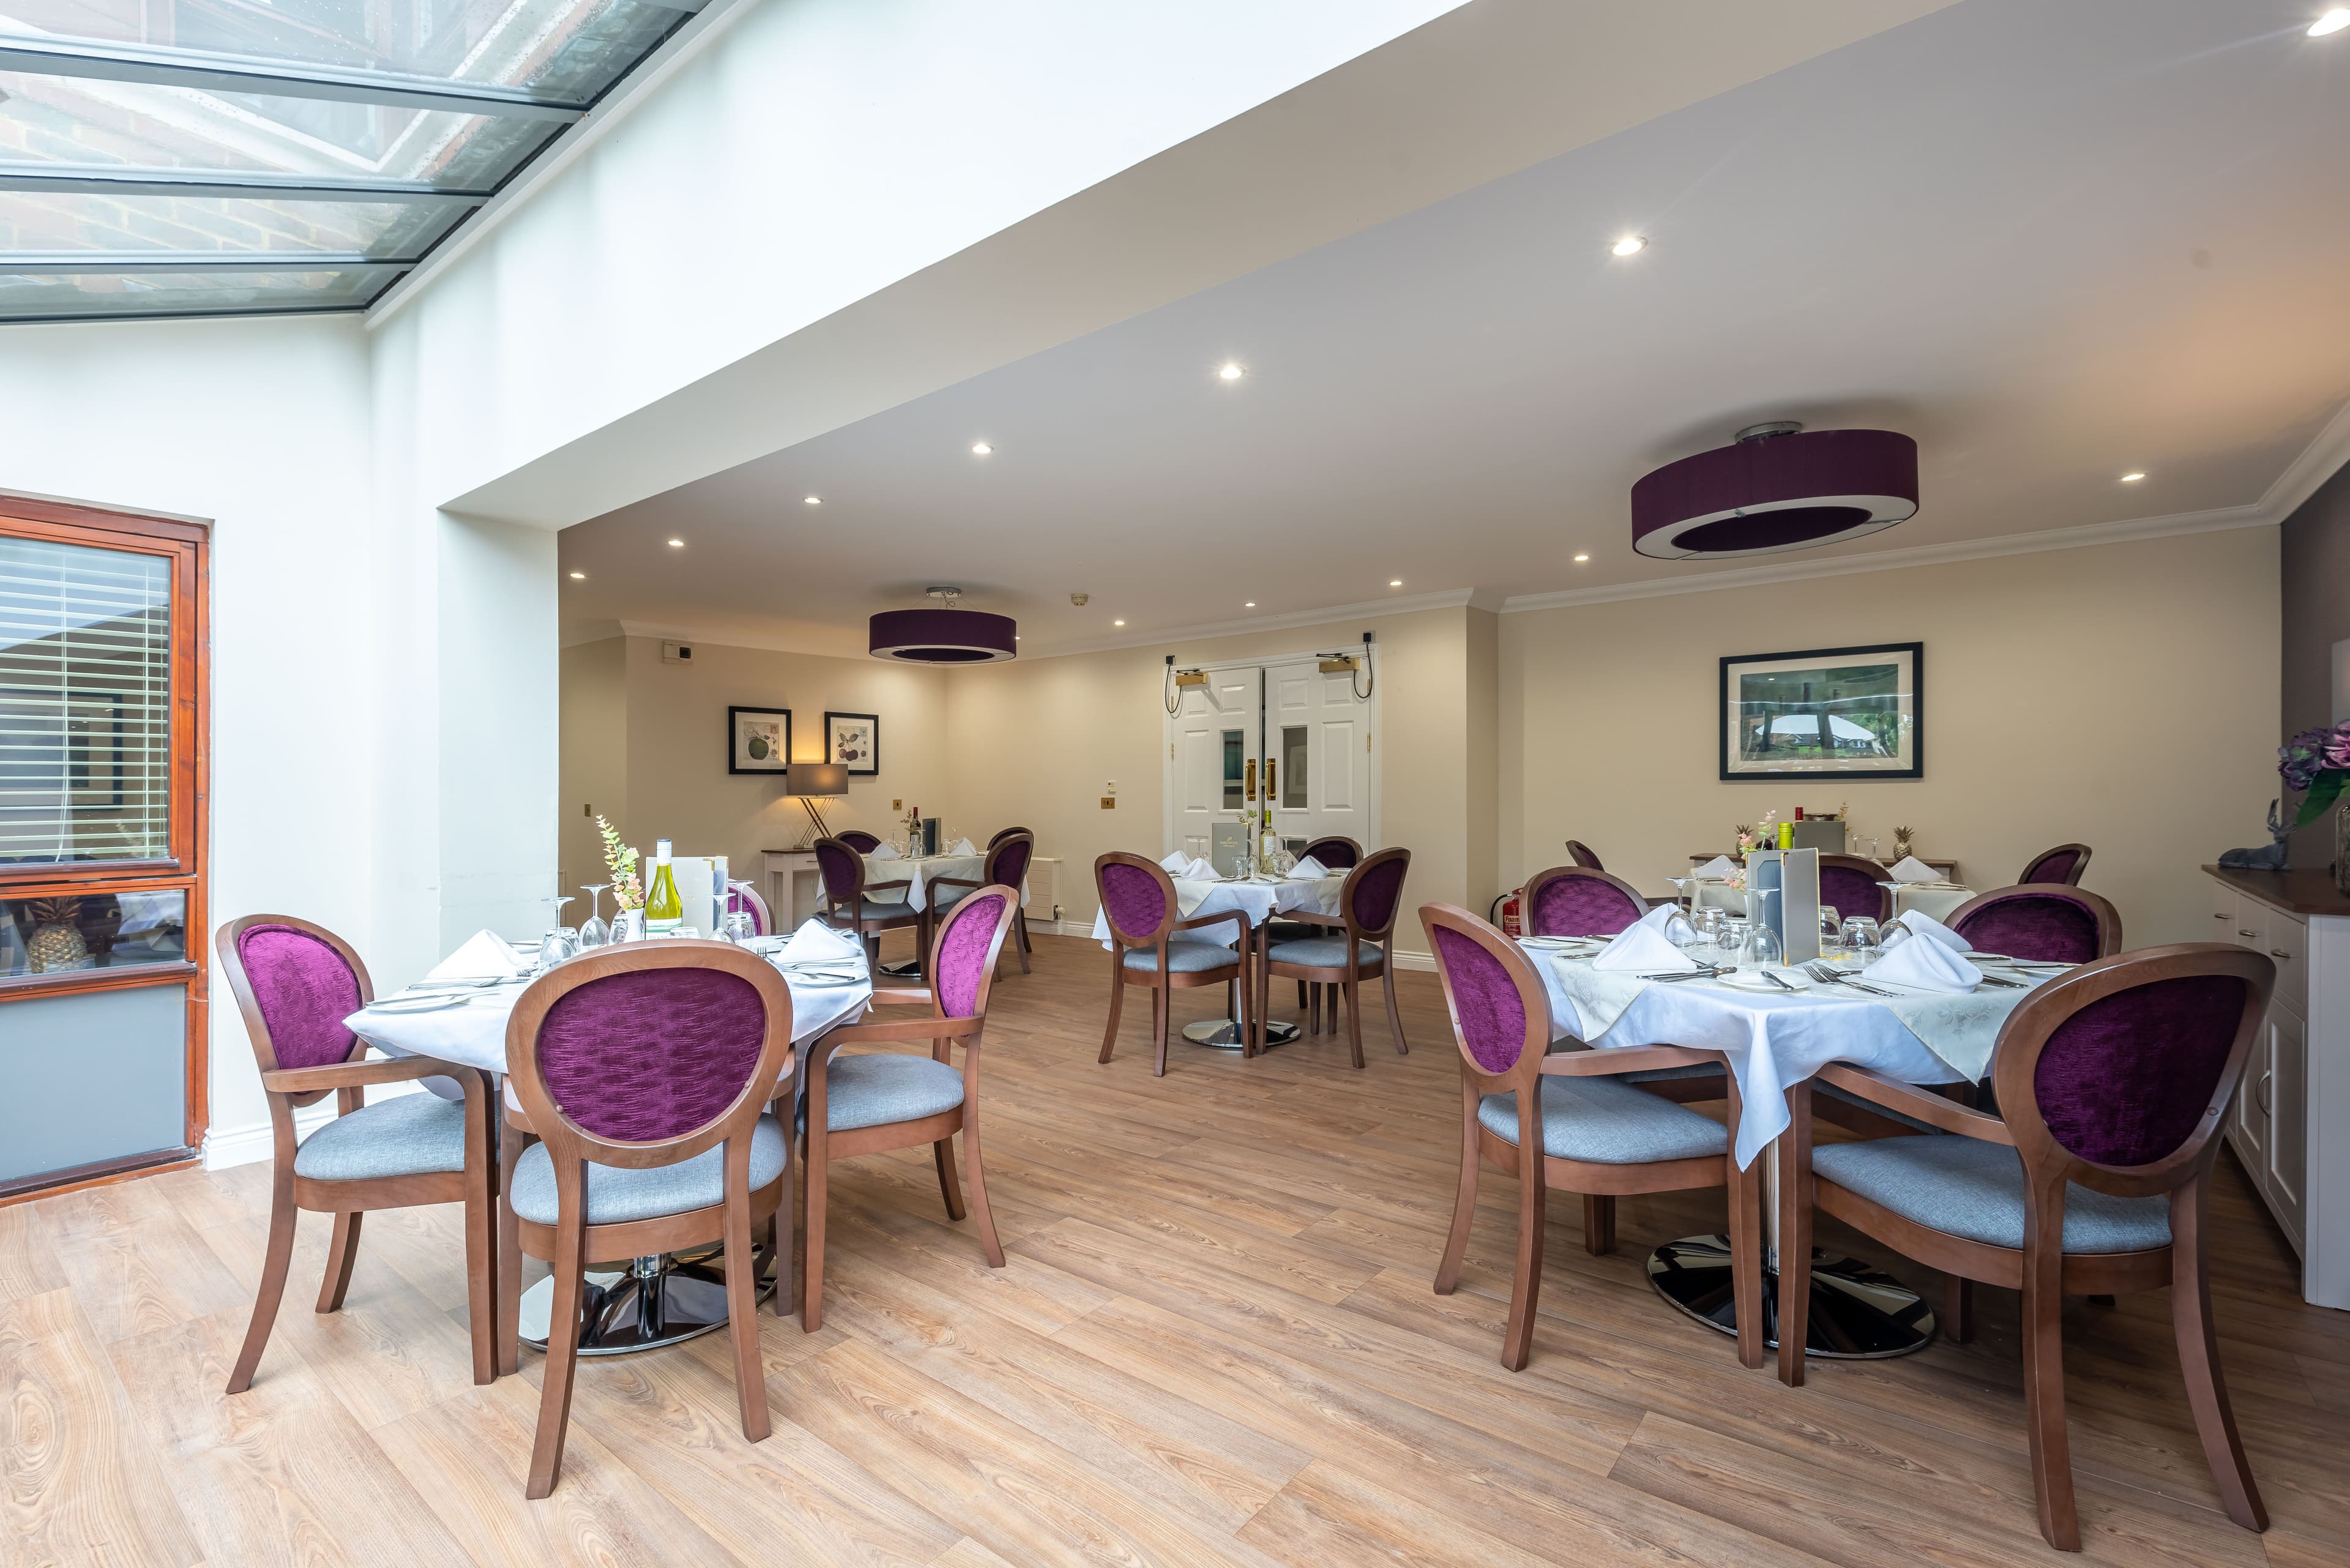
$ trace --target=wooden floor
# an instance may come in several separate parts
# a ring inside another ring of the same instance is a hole
[[[1802,1391],[1737,1366],[1730,1343],[1667,1310],[1644,1282],[1640,1260],[1657,1241],[1719,1227],[1719,1197],[1623,1200],[1617,1255],[1586,1257],[1575,1202],[1555,1199],[1541,1319],[1528,1371],[1499,1367],[1513,1199],[1491,1174],[1460,1293],[1430,1293],[1455,1171],[1457,1069],[1432,975],[1399,977],[1413,1054],[1399,1060],[1374,1021],[1359,1074],[1326,1036],[1253,1062],[1178,1044],[1168,1077],[1153,1080],[1139,992],[1113,1064],[1096,1065],[1107,985],[1098,947],[1040,937],[1037,974],[1000,981],[983,1062],[983,1129],[1007,1268],[987,1271],[967,1227],[946,1223],[928,1157],[868,1157],[836,1173],[827,1324],[814,1336],[763,1314],[774,1436],[756,1447],[741,1439],[723,1338],[581,1367],[563,1481],[549,1501],[523,1500],[539,1366],[484,1389],[470,1384],[460,1228],[454,1209],[370,1215],[345,1310],[312,1314],[328,1221],[306,1215],[286,1303],[252,1391],[223,1397],[263,1253],[265,1168],[172,1175],[0,1210],[0,1563],[244,1567],[280,1563],[868,1565],[1514,1563],[1960,1564],[2059,1562],[2034,1529],[2011,1295],[1987,1291],[1979,1341],[1887,1363],[1817,1364]],[[2136,1567],[2350,1564],[2350,1317],[2300,1303],[2288,1250],[2227,1162],[2216,1226],[2225,1364],[2273,1529],[2255,1537],[2221,1514],[2183,1401],[2163,1293],[2067,1310],[2068,1393],[2088,1560]],[[1180,993],[1178,1022],[1213,1012],[1221,992]],[[1859,1250],[1918,1284],[1933,1277],[1867,1246]]]

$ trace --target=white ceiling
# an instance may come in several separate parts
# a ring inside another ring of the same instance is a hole
[[[1486,601],[1721,571],[1646,560],[1630,551],[1627,492],[1638,474],[1764,418],[1889,427],[1919,440],[1923,504],[1913,522],[1820,556],[1846,556],[2257,504],[2350,398],[2350,35],[2306,39],[2312,0],[1966,0],[1960,5],[1162,308],[564,532],[566,635],[622,621],[808,649],[862,651],[864,617],[945,582],[1023,623],[1024,651],[1453,589]],[[1627,261],[1607,250],[1626,231],[1652,242]]]

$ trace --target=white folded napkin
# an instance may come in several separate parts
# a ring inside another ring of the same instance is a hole
[[[1974,950],[1969,940],[1944,923],[1920,910],[1911,909],[1898,916],[1892,923],[1907,929],[1913,933],[1932,938],[1953,952],[1965,953]]]
[[[1288,875],[1293,879],[1321,879],[1331,874],[1315,857],[1308,856],[1295,864]]]
[[[1936,883],[1945,880],[1940,873],[1911,856],[1904,858],[1890,868],[1889,876],[1895,880],[1907,883]]]
[[[1184,851],[1177,851],[1163,858],[1159,864],[1172,877],[1180,879],[1209,880],[1220,880],[1220,875],[1210,861],[1191,855]]]
[[[902,857],[900,852],[890,843],[883,842],[868,855],[868,858],[873,860],[895,860]]]
[[[1972,992],[1982,981],[1981,973],[1974,966],[1938,940],[1912,939],[1891,949],[1866,969],[1862,979],[1870,984],[1880,981],[1926,991],[1952,993]]]
[[[1690,874],[1690,877],[1710,879],[1728,877],[1739,868],[1728,857],[1717,856],[1709,861],[1693,868]]]
[[[426,979],[439,981],[468,979],[505,979],[520,975],[529,965],[513,947],[495,933],[484,929],[469,939],[453,953],[429,971]]]
[[[980,853],[968,836],[959,837],[946,853],[964,857]]]
[[[774,958],[782,963],[827,962],[847,960],[863,961],[864,946],[855,936],[828,927],[818,919],[811,919],[797,929]]]
[[[1623,931],[1591,964],[1595,970],[1614,971],[1668,972],[1685,971],[1693,967],[1689,956],[1675,946],[1659,929],[1642,921]]]

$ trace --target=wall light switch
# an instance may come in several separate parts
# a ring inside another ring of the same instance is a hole
[[[1115,780],[1106,781],[1105,793],[1111,795],[1116,795],[1117,786]]]

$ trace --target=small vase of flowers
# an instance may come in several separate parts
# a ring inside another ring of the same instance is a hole
[[[2279,773],[2287,788],[2305,792],[2293,828],[2314,825],[2331,808],[2336,812],[2334,876],[2338,889],[2350,894],[2350,803],[2342,803],[2345,784],[2350,784],[2350,724],[2309,729],[2294,736],[2280,752]]]

